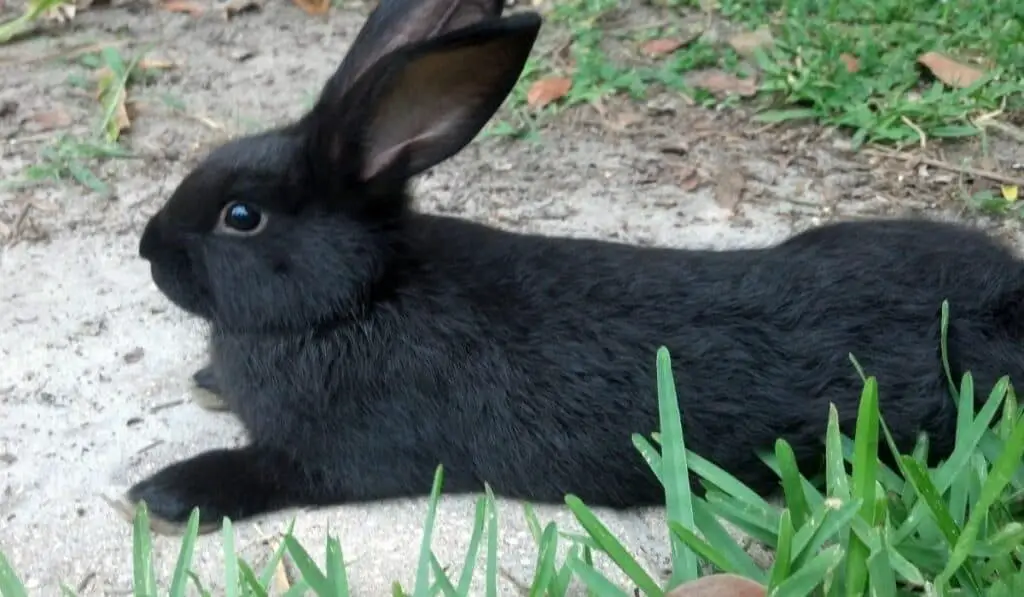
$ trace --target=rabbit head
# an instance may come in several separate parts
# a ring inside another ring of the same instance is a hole
[[[212,151],[179,185],[165,205],[148,222],[139,244],[140,255],[150,262],[154,282],[173,303],[222,329],[249,332],[304,330],[328,322],[357,315],[370,298],[389,292],[391,265],[398,256],[409,206],[408,179],[457,153],[477,135],[516,84],[542,24],[538,14],[527,12],[501,18],[502,0],[381,0],[310,112],[286,126],[229,142]]]

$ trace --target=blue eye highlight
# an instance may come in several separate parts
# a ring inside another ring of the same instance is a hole
[[[235,202],[228,205],[223,212],[223,223],[225,227],[233,231],[241,233],[251,233],[259,229],[263,221],[263,217],[260,211],[255,207],[245,203],[239,202]]]

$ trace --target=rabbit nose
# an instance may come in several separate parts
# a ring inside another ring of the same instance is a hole
[[[162,243],[162,234],[157,223],[159,213],[150,218],[146,226],[140,239],[139,248],[139,254],[143,259],[152,260],[156,255]]]

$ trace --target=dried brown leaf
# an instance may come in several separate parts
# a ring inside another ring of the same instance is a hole
[[[161,4],[161,8],[170,12],[184,13],[197,18],[205,12],[205,7],[201,4],[192,0],[168,0]]]
[[[664,56],[672,53],[680,48],[690,44],[701,36],[704,31],[699,28],[695,27],[687,30],[681,36],[674,38],[661,38],[649,40],[640,45],[641,52],[650,57],[655,58]]]
[[[37,112],[31,115],[29,119],[34,125],[34,130],[41,132],[65,127],[70,125],[72,120],[69,114],[65,110],[58,108]]]
[[[716,182],[714,193],[716,202],[722,207],[728,210],[733,210],[742,198],[746,183],[745,177],[743,173],[734,169],[726,169],[719,173]]]
[[[116,130],[115,139],[124,131],[131,127],[131,121],[126,104],[126,93],[123,92],[119,94],[118,101],[115,108],[111,124],[110,126]]]
[[[850,54],[846,53],[842,53],[839,58],[844,63],[846,70],[850,73],[855,73],[859,71],[859,63],[858,59],[854,56]]]
[[[737,34],[731,37],[728,41],[729,45],[740,55],[746,57],[752,56],[757,48],[768,49],[775,41],[769,28],[761,27],[756,30]]]
[[[685,192],[690,192],[696,189],[703,182],[696,168],[688,167],[678,175],[680,189]]]
[[[294,3],[301,9],[308,14],[315,16],[320,16],[325,14],[329,11],[330,5],[330,0],[293,0]]]
[[[563,77],[546,77],[538,80],[532,84],[527,93],[527,104],[533,108],[542,108],[552,102],[562,98],[570,91],[572,83],[571,79]]]
[[[764,597],[767,593],[766,588],[754,581],[734,574],[720,573],[706,576],[684,583],[666,593],[666,597]]]
[[[675,39],[662,38],[664,39],[653,39],[643,43],[640,48],[643,53],[650,57],[660,57],[672,53],[684,45],[683,41]]]
[[[175,68],[178,65],[168,60],[159,58],[143,57],[137,64],[137,68],[140,70],[163,70]]]
[[[752,78],[742,79],[732,74],[719,69],[705,69],[688,72],[685,78],[688,84],[705,90],[715,95],[722,95],[737,94],[744,97],[754,96],[758,89],[757,81]]]
[[[983,72],[973,67],[965,65],[937,52],[928,52],[918,57],[918,62],[927,68],[937,79],[950,86],[961,88],[970,87],[983,76]]]

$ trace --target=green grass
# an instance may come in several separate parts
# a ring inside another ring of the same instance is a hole
[[[812,484],[796,467],[792,449],[781,439],[762,459],[778,473],[785,504],[775,506],[708,461],[685,448],[685,436],[667,349],[656,353],[660,431],[632,436],[635,448],[666,488],[666,524],[671,542],[672,574],[665,582],[652,576],[579,498],[567,494],[565,501],[584,533],[558,529],[553,522],[543,526],[530,506],[525,505],[526,522],[537,544],[535,571],[524,594],[563,596],[573,582],[581,583],[596,597],[663,596],[673,589],[708,574],[731,573],[760,583],[771,597],[889,597],[918,595],[1014,597],[1024,594],[1024,465],[1024,413],[1007,378],[1000,379],[980,402],[970,373],[948,387],[958,409],[955,450],[934,469],[927,466],[928,441],[923,435],[911,454],[900,454],[894,470],[879,460],[879,449],[898,454],[878,407],[879,383],[850,358],[864,380],[853,439],[841,434],[838,411],[829,408],[823,478]],[[443,486],[443,470],[438,466],[432,488],[411,592],[396,581],[393,596],[467,596],[482,555],[485,595],[496,596],[499,576],[497,554],[497,501],[488,486],[477,500],[469,546],[454,579],[433,552],[434,521]],[[235,554],[233,526],[226,518],[220,538],[225,557],[225,596],[263,597],[269,593],[276,566],[287,556],[302,576],[285,594],[343,597],[350,593],[341,544],[328,534],[322,570],[288,528],[282,543],[259,574]],[[192,512],[168,588],[161,588],[155,578],[146,508],[137,509],[133,535],[134,595],[182,597],[190,583],[201,596],[211,595],[190,568],[198,531],[198,512]],[[727,533],[723,520],[774,550],[774,562],[765,570]],[[26,589],[0,553],[0,593],[5,597],[27,597]],[[630,586],[619,586],[594,564],[597,554],[630,579]],[[942,304],[940,354],[948,373],[946,335],[950,307]],[[701,498],[694,495],[686,482],[689,472],[699,477],[707,491]]]
[[[624,12],[639,10],[638,2],[626,0],[557,0],[548,17],[550,25],[568,30],[571,39],[570,52],[575,65],[570,72],[555,73],[549,61],[523,80],[522,87],[552,73],[572,76],[574,86],[561,103],[562,108],[617,93],[642,98],[652,87],[685,94],[704,104],[741,101],[735,95],[722,100],[687,84],[686,73],[711,66],[744,78],[756,74],[760,93],[752,101],[761,121],[809,120],[850,130],[856,145],[868,142],[907,144],[926,139],[973,136],[983,131],[977,117],[996,111],[1024,111],[1024,4],[1014,0],[947,0],[719,0],[715,2],[692,0],[654,0],[661,8],[654,12],[656,27],[639,31],[618,24]],[[699,38],[667,56],[647,61],[638,54],[639,40],[656,37],[687,39],[694,36],[678,32],[683,15],[699,14],[699,4],[713,5],[712,17],[725,20],[740,31],[768,27],[775,41],[743,60],[724,39]],[[936,51],[985,73],[982,79],[969,88],[952,88],[934,79],[917,61],[920,54]],[[860,69],[848,72],[841,55],[855,56]]]
[[[37,27],[40,20],[51,10],[73,3],[68,0],[30,0],[21,15],[0,24],[0,45],[5,44],[30,33]]]
[[[20,177],[0,183],[1,188],[20,188],[44,184],[72,182],[96,193],[105,194],[110,193],[110,187],[96,171],[97,166],[108,159],[128,159],[136,156],[120,141],[124,124],[118,119],[128,100],[128,90],[131,85],[148,82],[154,78],[156,69],[147,67],[144,60],[150,48],[145,48],[130,56],[126,56],[117,48],[107,46],[98,51],[78,57],[69,67],[83,67],[95,75],[91,79],[75,72],[67,78],[67,84],[81,89],[97,97],[97,115],[90,131],[85,135],[59,134],[40,150],[37,162],[25,168]]]

